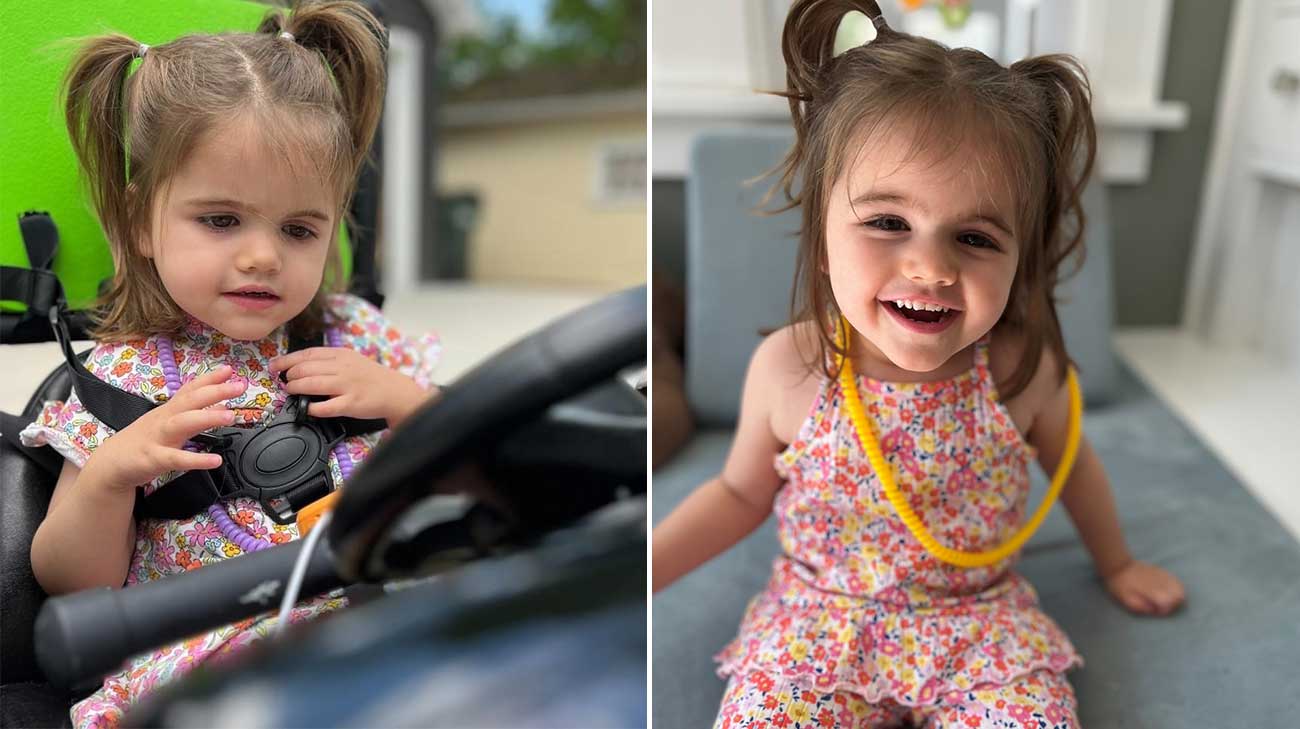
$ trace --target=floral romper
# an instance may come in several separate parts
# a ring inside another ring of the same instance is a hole
[[[1062,674],[1083,661],[1061,629],[1039,609],[1036,591],[1012,569],[1020,554],[981,569],[956,567],[937,560],[912,535],[889,502],[859,442],[837,380],[824,379],[811,412],[792,443],[776,457],[776,470],[786,481],[774,504],[782,550],[766,589],[750,602],[737,637],[718,654],[719,675],[730,678],[715,727],[899,727],[905,721],[950,727],[1077,727],[1074,693]],[[889,383],[858,376],[859,392],[900,488],[924,524],[940,543],[965,551],[993,548],[1015,533],[1025,518],[1030,486],[1028,467],[1035,455],[1000,402],[988,364],[988,334],[975,345],[975,367],[949,380],[924,383]]]
[[[249,385],[243,394],[226,402],[237,414],[237,424],[250,426],[269,420],[287,398],[268,366],[269,360],[288,351],[288,339],[282,328],[260,342],[233,340],[192,318],[181,337],[97,344],[85,364],[91,373],[119,388],[161,403],[170,397],[160,357],[170,351],[183,384],[225,363]],[[129,587],[242,555],[244,548],[226,536],[218,521],[230,522],[259,542],[282,544],[298,537],[296,524],[279,525],[264,513],[258,501],[245,496],[182,520],[138,519],[136,543],[125,585]],[[172,681],[207,659],[220,660],[272,632],[277,621],[273,611],[131,658],[94,693],[72,707],[72,720],[76,727],[113,727],[139,698]],[[440,353],[440,344],[434,335],[408,340],[390,326],[378,309],[354,295],[330,296],[328,309],[329,341],[336,346],[346,346],[410,376],[425,389],[431,387],[431,371]],[[36,421],[20,433],[27,445],[49,445],[78,467],[84,466],[93,450],[114,431],[85,410],[74,391],[66,402],[48,401]],[[291,622],[305,621],[346,605],[340,591],[298,603],[291,613]],[[343,443],[351,463],[361,463],[387,431],[346,438]],[[336,485],[343,481],[338,460],[332,453],[328,462]],[[170,472],[145,486],[149,493],[178,475]]]

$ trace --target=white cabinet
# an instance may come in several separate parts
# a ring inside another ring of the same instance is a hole
[[[1238,0],[1216,127],[1214,149],[1204,191],[1184,324],[1215,346],[1248,348],[1266,355],[1300,373],[1300,241],[1300,0]]]

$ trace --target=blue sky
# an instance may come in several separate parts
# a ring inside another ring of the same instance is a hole
[[[490,17],[513,16],[518,18],[521,30],[526,34],[535,36],[541,32],[545,25],[546,17],[547,0],[478,0],[478,4],[484,14]]]

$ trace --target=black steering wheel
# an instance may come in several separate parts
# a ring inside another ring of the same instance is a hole
[[[382,581],[421,562],[419,553],[449,544],[479,557],[501,542],[526,538],[567,523],[631,491],[644,493],[646,471],[644,398],[638,415],[585,414],[571,406],[624,370],[646,360],[646,288],[642,286],[614,294],[562,318],[499,353],[452,384],[385,439],[344,488],[321,545],[312,553],[300,595],[306,598],[357,581]],[[269,609],[280,603],[286,579],[304,544],[300,540],[157,581],[118,590],[88,590],[47,600],[36,620],[35,653],[44,673],[56,686],[73,687],[97,680],[132,655]],[[408,511],[438,488],[459,491],[467,483],[476,502],[465,517],[451,525],[452,539],[437,524],[411,538],[392,534]],[[600,484],[594,497],[590,489],[569,499],[573,486]],[[556,499],[573,501],[567,508],[554,508]],[[561,459],[579,456],[582,462],[557,463]]]
[[[550,407],[607,380],[646,357],[646,287],[638,287],[607,298],[558,321],[511,346],[446,388],[436,402],[428,404],[398,431],[394,431],[363,465],[352,483],[343,492],[328,529],[340,574],[347,580],[377,580],[389,573],[382,560],[388,527],[415,502],[429,495],[429,485],[447,478],[459,466],[492,451],[492,447],[530,423]],[[645,462],[630,465],[644,475]]]

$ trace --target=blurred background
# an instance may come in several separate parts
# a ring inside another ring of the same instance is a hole
[[[646,282],[646,10],[644,0],[384,0],[390,27],[390,77],[383,132],[385,169],[379,245],[382,282],[388,315],[415,330],[420,321],[442,333],[445,346],[443,377],[448,381],[490,352],[563,313],[610,292]]]
[[[1300,536],[1300,494],[1294,486],[1294,413],[1300,402],[1300,297],[1293,283],[1300,273],[1300,2],[1293,0],[1144,0],[1135,4],[1116,0],[880,0],[893,26],[955,46],[974,46],[1007,64],[1030,54],[1060,51],[1079,56],[1092,76],[1100,141],[1098,176],[1104,187],[1104,224],[1109,226],[1112,343],[1117,353],[1296,536]],[[653,270],[656,283],[686,284],[690,146],[702,131],[788,129],[788,105],[781,99],[755,92],[785,87],[779,37],[789,0],[657,0],[653,5]]]

